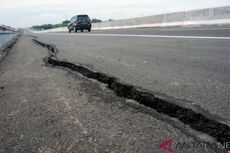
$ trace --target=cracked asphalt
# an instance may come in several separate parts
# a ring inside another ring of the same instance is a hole
[[[190,104],[200,109],[209,116],[213,115],[215,118],[229,122],[230,118],[230,107],[229,103],[230,99],[230,81],[229,77],[230,73],[229,69],[230,63],[229,40],[221,39],[199,39],[202,37],[213,37],[217,38],[230,36],[230,28],[196,28],[188,27],[186,28],[149,28],[109,30],[105,30],[80,33],[51,33],[33,34],[39,37],[38,40],[55,45],[60,51],[58,55],[63,59],[73,63],[75,62],[91,66],[94,69],[99,71],[116,77],[127,83],[138,86],[156,93],[164,94],[171,97],[184,100],[186,104]],[[180,38],[172,38],[171,36],[180,36]],[[161,38],[161,36],[168,36],[170,37]],[[156,37],[147,37],[144,35],[152,36]]]
[[[181,142],[195,142],[200,143],[208,140],[213,141],[207,135],[193,131],[186,126],[175,120],[168,118],[133,101],[117,97],[113,92],[107,89],[104,85],[92,80],[85,78],[78,74],[64,69],[54,68],[44,63],[43,58],[48,55],[47,50],[35,44],[30,37],[24,35],[19,38],[17,43],[11,50],[9,54],[0,64],[0,153],[34,153],[79,152],[85,153],[97,152],[101,153],[106,152],[116,153],[125,152],[166,153],[168,152],[159,146],[160,143],[173,137],[173,147],[174,152],[183,153],[188,152],[205,153],[220,152],[209,148],[176,148],[176,143]]]

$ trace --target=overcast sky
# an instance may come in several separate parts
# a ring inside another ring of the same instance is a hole
[[[88,14],[92,18],[98,18],[103,20],[112,19],[121,19],[151,15],[171,12],[188,10],[213,7],[224,6],[230,5],[230,0],[0,0],[0,24],[9,25],[15,27],[26,27],[34,25],[50,23],[59,23],[66,19],[69,19],[73,16],[79,14]]]

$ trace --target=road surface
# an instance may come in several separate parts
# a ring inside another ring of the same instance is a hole
[[[206,153],[218,152],[208,148],[203,147],[204,140],[211,142],[210,138],[204,134],[193,131],[182,124],[172,120],[165,116],[143,106],[139,105],[135,102],[122,98],[117,97],[114,93],[102,84],[87,79],[75,73],[61,69],[50,67],[43,62],[43,58],[48,55],[47,50],[39,46],[32,41],[32,37],[23,35],[12,49],[9,54],[0,64],[0,149],[0,153],[30,153],[85,152],[101,152],[108,152],[115,153],[126,152],[167,153],[168,151],[160,147],[160,143],[173,138],[172,148],[174,152],[181,153],[187,152]],[[202,144],[201,147],[194,146],[188,149],[181,147],[182,143],[188,143]],[[184,129],[188,129],[189,133]]]
[[[230,118],[230,93],[229,95],[230,87],[230,28],[226,27],[203,27],[198,28],[157,28],[135,29],[110,30],[86,32],[82,33],[49,33],[35,34],[41,41],[55,45],[59,50],[58,57],[71,62],[80,63],[97,70],[115,76],[125,82],[144,88],[159,94],[163,94],[177,99],[184,100],[184,102],[194,106],[209,116],[211,113],[214,117],[228,122]]]

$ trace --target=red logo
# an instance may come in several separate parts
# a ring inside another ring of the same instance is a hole
[[[160,147],[161,147],[169,152],[173,152],[173,149],[170,147],[172,147],[173,139],[172,138],[168,139],[168,140],[161,143],[160,142]],[[229,151],[228,153],[230,153]]]

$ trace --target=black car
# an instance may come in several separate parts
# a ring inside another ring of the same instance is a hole
[[[90,19],[88,15],[78,15],[73,17],[72,17],[69,24],[68,25],[68,31],[70,32],[72,31],[77,32],[77,30],[81,30],[82,33],[84,29],[85,30],[88,30],[90,33],[91,29],[91,24]]]

